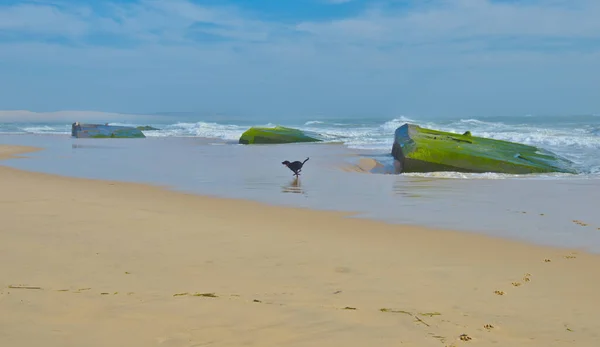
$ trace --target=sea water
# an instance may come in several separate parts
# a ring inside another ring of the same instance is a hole
[[[256,123],[218,119],[197,119],[190,115],[183,117],[166,116],[160,121],[146,122],[138,117],[134,122],[125,116],[117,123],[131,125],[152,125],[161,130],[145,132],[148,139],[76,139],[70,137],[70,124],[53,122],[37,123],[0,123],[0,143],[45,147],[44,151],[28,154],[29,159],[8,160],[2,164],[23,169],[78,177],[140,182],[164,186],[175,190],[215,196],[249,199],[271,204],[331,210],[355,212],[357,218],[372,218],[394,223],[410,224],[478,232],[556,246],[579,247],[600,253],[600,132],[600,117],[591,116],[546,118],[540,117],[422,120],[400,118],[389,120],[365,119],[300,120],[276,123],[321,133],[331,143],[244,146],[236,143],[243,130]],[[523,175],[435,173],[399,175],[346,172],[343,168],[354,163],[361,157],[375,158],[384,165],[383,173],[390,172],[392,160],[390,153],[394,129],[406,122],[412,122],[425,127],[456,132],[471,131],[474,136],[484,136],[536,145],[572,160],[582,173],[578,175],[553,174]],[[310,157],[299,180],[294,179],[291,172],[280,163],[284,160],[303,160]],[[268,119],[257,125],[269,125]]]

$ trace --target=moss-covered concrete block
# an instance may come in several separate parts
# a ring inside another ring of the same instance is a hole
[[[85,124],[77,122],[72,124],[72,136],[79,138],[144,138],[146,137],[141,130],[134,127],[120,126],[113,126],[106,124]]]
[[[496,173],[519,174],[560,172],[565,173],[576,173],[569,161],[547,151],[532,146],[505,141],[472,136],[470,132],[466,132],[462,135],[423,128],[413,124],[405,124],[395,130],[392,154],[398,163],[397,172],[425,172],[448,171],[474,173],[492,172]]]
[[[288,143],[311,142],[318,142],[322,141],[317,134],[308,133],[298,129],[290,128],[279,126],[273,127],[253,127],[244,132],[239,139],[239,144],[281,144]]]

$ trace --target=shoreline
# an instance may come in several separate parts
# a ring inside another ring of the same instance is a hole
[[[465,235],[479,237],[493,241],[507,242],[530,247],[552,250],[556,252],[581,252],[596,255],[600,258],[600,254],[587,251],[579,247],[567,247],[547,245],[541,245],[534,242],[516,240],[512,238],[485,234],[479,232],[456,229],[431,227],[415,224],[389,222],[367,217],[362,217],[360,212],[340,211],[325,210],[308,207],[287,206],[262,202],[250,199],[225,197],[214,195],[185,192],[172,189],[167,185],[152,184],[115,180],[74,177],[7,167],[2,163],[6,159],[28,159],[24,154],[42,151],[45,148],[37,147],[0,144],[0,169],[50,177],[58,179],[65,179],[84,182],[93,182],[112,185],[130,185],[137,186],[143,189],[152,189],[193,198],[213,200],[223,204],[231,203],[246,204],[248,209],[252,204],[258,208],[270,208],[294,211],[303,211],[309,213],[318,213],[329,214],[335,218],[351,218],[355,221],[361,221],[389,227],[412,228],[420,229],[429,232],[435,232],[439,238],[439,233],[451,233],[455,235]],[[335,168],[341,171],[363,174],[373,174],[373,171],[381,168],[381,164],[374,159],[366,158],[360,158],[356,164],[343,164]]]
[[[6,145],[0,144],[0,169],[4,169],[62,179],[86,182],[86,181],[112,185],[117,184],[138,186],[143,189],[157,189],[166,192],[185,196],[218,201],[223,204],[232,203],[237,203],[255,205],[259,207],[292,210],[329,214],[341,218],[349,218],[356,221],[363,221],[380,225],[404,228],[415,228],[438,233],[452,233],[459,236],[464,235],[479,237],[490,240],[512,243],[556,251],[579,252],[600,256],[600,253],[591,252],[580,247],[572,247],[541,244],[532,241],[520,240],[509,237],[492,235],[473,230],[466,230],[447,228],[432,227],[419,224],[413,224],[397,222],[391,222],[366,216],[361,212],[357,212],[334,210],[325,210],[317,208],[282,205],[254,200],[249,198],[236,198],[226,197],[210,194],[183,191],[174,189],[168,185],[116,180],[79,177],[13,168],[3,165],[3,161],[7,159],[31,159],[24,154],[45,151],[44,147],[39,147],[15,145]],[[332,168],[341,172],[347,172],[359,174],[382,174],[383,166],[377,160],[369,158],[362,158],[356,154],[349,154],[350,157],[354,157],[359,160],[354,163],[340,163]],[[287,187],[293,190],[294,187]]]
[[[551,346],[595,346],[600,340],[600,323],[596,319],[600,304],[595,298],[600,286],[596,270],[600,264],[600,256],[582,251],[536,245],[475,233],[400,225],[352,217],[349,213],[276,206],[247,200],[200,196],[144,184],[67,177],[8,168],[0,163],[0,182],[3,228],[0,235],[0,310],[10,314],[0,316],[0,334],[8,345],[89,346],[119,345],[138,346],[242,345],[283,346],[347,345],[351,346],[378,345],[461,346],[471,341],[478,345]],[[18,155],[13,148],[2,155]]]

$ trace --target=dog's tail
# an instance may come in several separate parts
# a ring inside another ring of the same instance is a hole
[[[301,163],[303,164],[310,159],[308,158],[310,157],[308,157]]]

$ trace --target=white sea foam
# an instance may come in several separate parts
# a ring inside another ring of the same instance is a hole
[[[393,134],[394,130],[406,123],[417,123],[417,121],[413,120],[413,119],[402,116],[401,117],[393,119],[389,121],[387,121],[380,126],[380,129],[385,132],[390,132]]]
[[[558,173],[536,174],[521,175],[515,174],[489,173],[473,173],[451,172],[430,172],[426,173],[406,173],[402,175],[413,177],[443,178],[452,179],[485,179],[487,180],[492,179],[496,180],[511,179],[529,179],[533,180],[548,179],[555,179],[560,178],[562,179],[575,178],[579,179],[584,178],[597,178],[591,174],[581,175]]]
[[[155,126],[162,130],[155,131],[144,131],[146,136],[166,137],[170,136],[177,137],[192,137],[215,138],[226,140],[238,139],[239,137],[247,128],[241,127],[237,125],[226,125],[215,123],[206,122],[186,123],[181,122],[173,124],[160,127],[161,126]]]
[[[22,133],[37,134],[66,134],[70,133],[70,126],[68,127],[64,125],[57,125],[53,126],[43,125],[38,126],[21,127]]]

